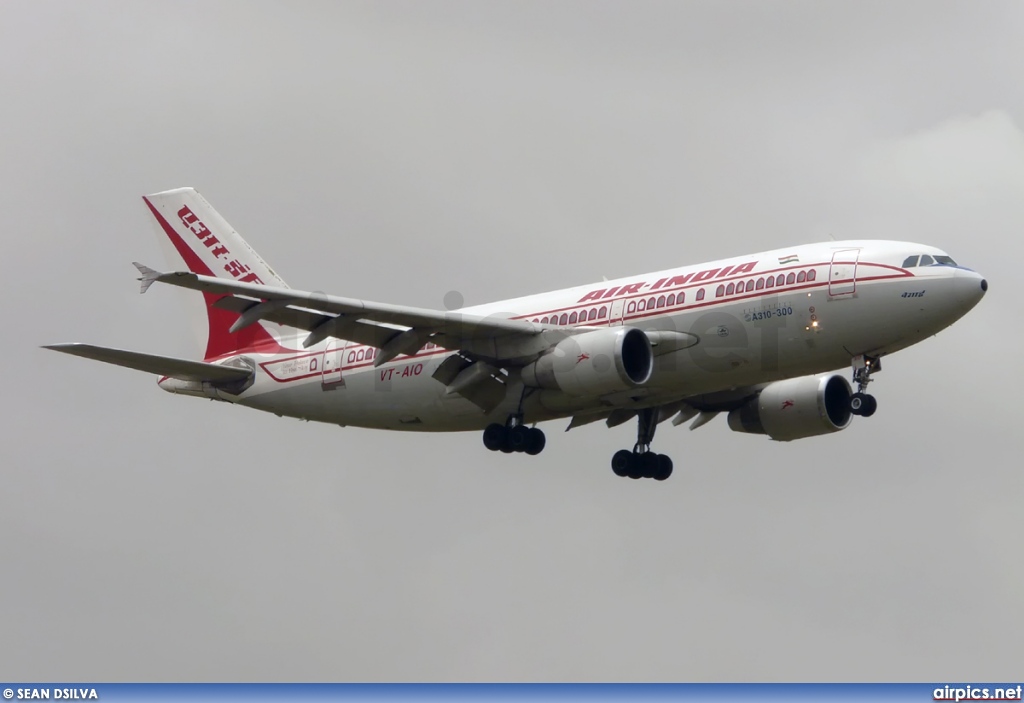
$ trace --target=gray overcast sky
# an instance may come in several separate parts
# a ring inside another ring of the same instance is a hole
[[[3,212],[4,421],[0,426],[0,679],[181,680],[981,680],[1020,676],[1024,654],[1021,315],[1012,295],[1024,256],[1024,4],[1017,2],[193,2],[8,2],[0,9],[0,206]],[[453,288],[470,304],[829,237],[900,238],[937,245],[988,277],[992,289],[977,309],[939,336],[887,359],[874,388],[881,410],[841,434],[787,444],[731,433],[721,419],[695,432],[663,425],[654,447],[676,458],[676,475],[665,484],[617,479],[607,466],[612,452],[633,443],[634,427],[546,425],[549,446],[539,458],[490,454],[476,435],[401,435],[304,423],[161,392],[150,376],[41,351],[38,344],[82,341],[192,357],[198,353],[176,291],[157,288],[140,297],[131,260],[164,265],[139,195],[182,185],[196,186],[292,286],[436,308]]]

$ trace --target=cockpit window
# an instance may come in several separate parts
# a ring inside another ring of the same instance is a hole
[[[935,255],[934,257],[930,255],[915,255],[906,258],[903,264],[903,268],[910,268],[920,266],[942,265],[957,266],[956,262],[950,257],[946,255]]]

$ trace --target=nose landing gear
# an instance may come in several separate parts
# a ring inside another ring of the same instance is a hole
[[[857,391],[851,395],[849,402],[849,408],[852,414],[867,417],[873,415],[877,409],[877,401],[875,397],[865,392],[868,385],[872,380],[870,376],[881,369],[880,357],[873,357],[865,355],[860,355],[853,358],[853,380],[857,387]]]
[[[638,438],[633,450],[620,450],[614,454],[611,463],[613,472],[618,476],[634,479],[647,478],[663,481],[670,477],[673,471],[673,464],[670,457],[650,451],[650,446],[657,426],[658,408],[642,409],[638,414]]]

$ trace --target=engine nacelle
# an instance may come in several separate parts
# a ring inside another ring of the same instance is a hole
[[[597,330],[567,337],[534,362],[522,368],[522,380],[529,386],[562,391],[570,395],[585,397],[601,395],[638,386],[648,381],[653,369],[653,353],[651,343],[644,332],[635,328],[618,327]]]
[[[729,413],[728,418],[729,427],[735,431],[768,435],[773,440],[786,441],[825,434],[845,429],[849,425],[852,414],[849,408],[849,402],[852,392],[849,381],[837,374],[795,378],[772,383],[765,387],[757,397]]]

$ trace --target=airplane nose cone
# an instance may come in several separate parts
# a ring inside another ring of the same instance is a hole
[[[984,296],[988,289],[988,282],[978,273],[961,269],[958,269],[955,275],[955,286],[957,298],[966,309],[973,308]]]

